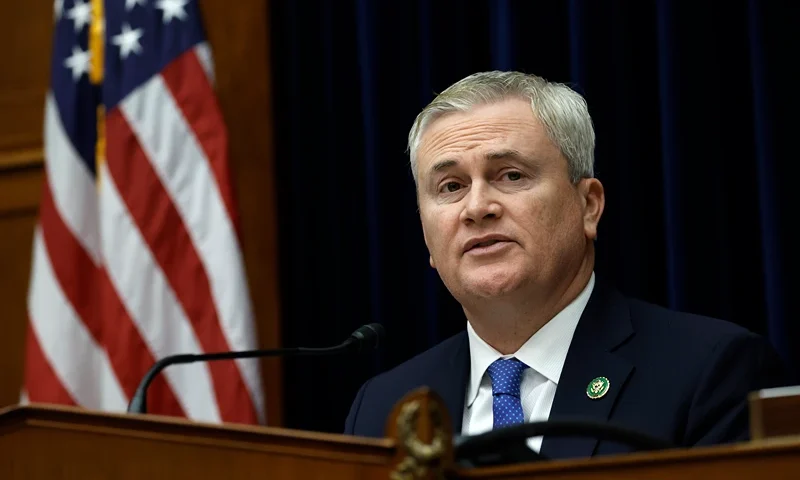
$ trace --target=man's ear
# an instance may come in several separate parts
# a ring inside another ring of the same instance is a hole
[[[578,191],[582,201],[583,211],[584,230],[586,237],[592,240],[596,240],[597,236],[598,227],[604,208],[605,203],[604,188],[601,182],[595,178],[584,178],[578,184]]]
[[[428,249],[429,253],[429,263],[431,267],[435,269],[436,267],[432,255],[430,255],[430,247],[427,239],[427,235],[425,229],[424,224],[422,225],[423,237],[424,241],[427,249]]]

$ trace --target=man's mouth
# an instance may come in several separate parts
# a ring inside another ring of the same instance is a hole
[[[501,240],[490,240],[476,244],[470,250],[477,248],[486,247],[493,245],[499,242],[501,242]]]
[[[472,252],[479,253],[490,253],[499,250],[508,244],[513,242],[505,236],[496,234],[494,235],[488,235],[483,238],[476,238],[469,241],[465,246],[464,253]]]

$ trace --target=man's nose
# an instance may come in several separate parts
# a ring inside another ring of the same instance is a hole
[[[461,213],[461,221],[467,224],[483,222],[489,220],[500,218],[503,212],[502,206],[495,196],[492,188],[484,182],[475,183],[471,186],[466,198],[466,202]]]

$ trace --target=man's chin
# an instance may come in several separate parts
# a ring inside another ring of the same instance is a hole
[[[465,283],[467,292],[476,297],[489,299],[506,297],[514,293],[521,288],[523,284],[521,276],[508,273],[504,274],[497,272],[496,274],[488,276],[482,276],[478,278],[467,279]]]

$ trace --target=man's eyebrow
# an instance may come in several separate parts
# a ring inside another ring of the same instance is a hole
[[[485,153],[485,158],[489,160],[508,159],[514,159],[522,161],[526,161],[530,159],[517,150],[511,149],[504,149],[502,150],[492,151]],[[458,165],[458,161],[454,159],[446,159],[434,163],[430,169],[431,172],[437,172]]]
[[[491,160],[512,158],[511,159],[523,160],[521,161],[527,160],[527,157],[520,152],[516,150],[512,149],[503,149],[505,150],[491,151],[486,153],[484,158]]]
[[[447,160],[444,160],[437,162],[429,169],[433,172],[437,172],[456,165],[459,163],[456,160],[451,159]]]

